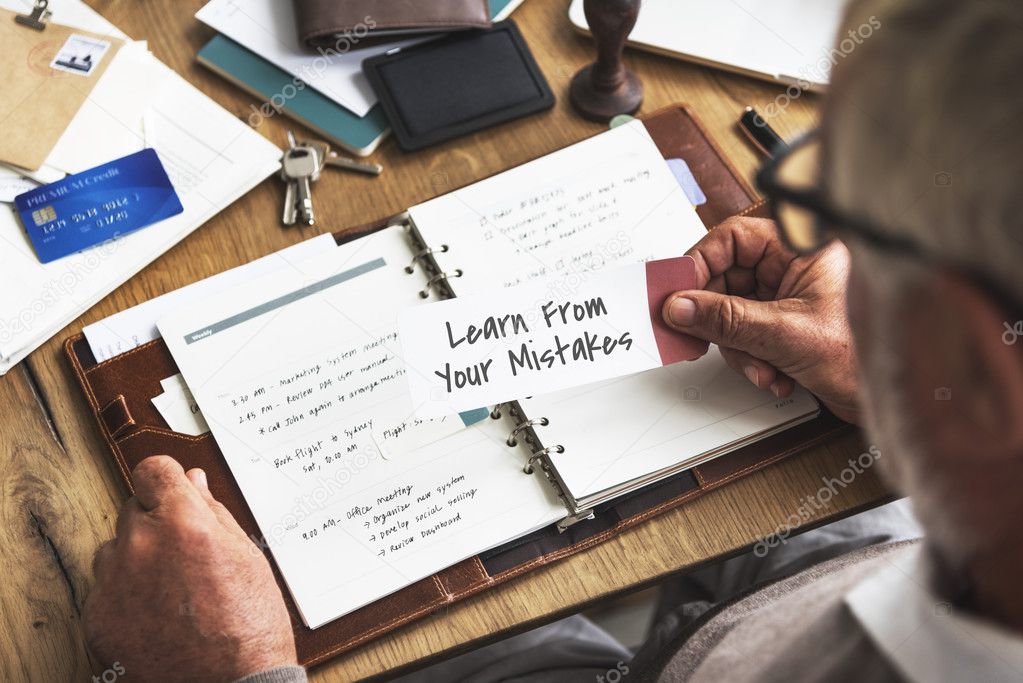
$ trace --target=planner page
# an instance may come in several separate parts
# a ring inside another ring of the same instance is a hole
[[[559,151],[412,208],[409,212],[424,242],[435,249],[435,257],[444,272],[461,275],[448,280],[456,295],[475,293],[545,277],[553,279],[547,291],[551,302],[570,301],[589,272],[622,262],[644,261],[681,255],[707,232],[641,121],[635,120]],[[549,425],[535,427],[544,447],[564,446],[564,452],[550,455],[560,477],[577,500],[607,492],[606,498],[657,478],[672,466],[703,456],[717,455],[817,414],[816,400],[801,388],[784,401],[756,388],[728,368],[716,349],[699,359],[570,390],[519,398],[526,417],[548,419]]]
[[[524,413],[533,418],[546,416],[550,423],[536,429],[545,446],[562,446],[564,451],[551,453],[552,464],[578,504],[586,506],[605,501],[634,488],[634,483],[649,483],[675,472],[680,463],[693,465],[817,416],[817,401],[801,387],[784,400],[756,387],[726,365],[715,348],[710,353],[697,360],[659,368],[620,379],[520,400]]]
[[[259,542],[270,549],[307,625],[314,628],[473,555],[558,520],[566,511],[549,486],[522,474],[522,455],[504,444],[508,426],[481,413],[425,423],[411,418],[414,408],[408,390],[395,319],[401,307],[420,305],[424,276],[404,272],[411,254],[407,235],[396,226],[292,264],[238,288],[193,301],[159,321],[158,326],[207,422],[261,530]]]
[[[552,295],[572,293],[586,273],[619,262],[635,262],[680,255],[706,232],[703,225],[641,121],[635,120],[487,179],[411,208],[409,213],[424,242],[435,249],[434,256],[443,272],[461,274],[448,280],[456,295],[512,285],[561,274],[551,282]]]

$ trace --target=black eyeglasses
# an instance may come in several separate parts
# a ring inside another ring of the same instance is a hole
[[[847,230],[874,246],[890,250],[913,253],[926,252],[924,248],[911,240],[887,234],[868,221],[840,210],[828,199],[819,180],[821,165],[820,131],[814,130],[791,144],[765,163],[757,174],[756,182],[760,190],[771,199],[775,219],[782,238],[793,251],[800,254],[812,253],[839,236],[836,231]]]
[[[892,234],[871,221],[838,208],[828,197],[821,182],[821,155],[820,130],[814,130],[791,144],[765,163],[756,175],[756,185],[772,203],[772,211],[782,239],[797,255],[813,253],[831,241],[846,234],[861,240],[869,246],[907,256],[939,268],[944,268],[967,275],[979,284],[1008,312],[1017,313],[1023,310],[1018,299],[985,273],[965,264],[954,262],[912,239]]]

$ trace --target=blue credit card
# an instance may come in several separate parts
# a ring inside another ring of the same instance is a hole
[[[170,180],[155,151],[148,148],[141,151],[77,174],[70,175],[59,181],[39,187],[15,197],[15,205],[40,261],[46,263],[106,241],[119,237],[182,212],[183,208]]]

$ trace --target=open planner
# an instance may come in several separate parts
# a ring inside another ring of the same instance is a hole
[[[783,400],[757,389],[727,367],[716,350],[694,361],[427,422],[416,420],[396,323],[398,311],[442,298],[463,296],[543,278],[557,298],[595,269],[682,254],[705,233],[705,225],[750,206],[752,198],[685,107],[672,107],[642,121],[637,120],[414,207],[352,240],[317,237],[315,248],[293,247],[261,259],[261,267],[200,282],[90,326],[65,347],[125,479],[134,463],[151,454],[168,453],[188,467],[205,467],[214,495],[225,502],[260,548],[271,555],[292,611],[301,661],[319,661],[439,607],[575,551],[706,490],[808,445],[840,428],[803,389]],[[162,381],[180,371],[211,432],[188,436],[168,429],[150,403]],[[683,158],[707,194],[707,203],[695,208],[665,158]],[[139,323],[158,328],[132,350],[105,358],[112,336],[132,334]]]

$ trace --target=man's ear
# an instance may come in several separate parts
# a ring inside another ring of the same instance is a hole
[[[898,349],[905,373],[903,379],[904,399],[913,403],[904,407],[917,416],[920,423],[911,427],[917,438],[925,439],[930,453],[973,458],[963,466],[983,466],[984,460],[1017,456],[1023,449],[1023,338],[1016,340],[1006,333],[1005,323],[1014,326],[1013,312],[1004,310],[974,283],[962,276],[946,271],[937,271],[907,302],[901,315],[902,333],[891,336],[905,347]]]

